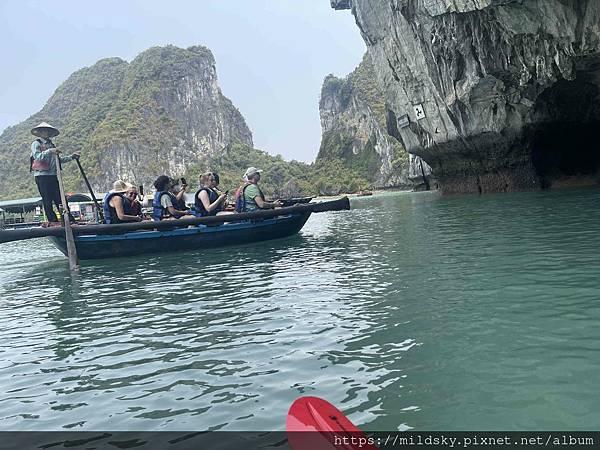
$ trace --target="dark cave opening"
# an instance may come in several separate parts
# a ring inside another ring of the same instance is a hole
[[[534,166],[538,174],[543,177],[562,176],[592,175],[598,172],[600,165],[600,153],[597,149],[600,129],[600,122],[578,124],[574,123],[561,123],[557,122],[544,124],[536,133],[532,145],[532,158]]]
[[[600,128],[600,90],[596,84],[587,80],[584,74],[573,81],[561,80],[543,92],[536,101],[535,110],[537,124],[532,132],[531,151],[532,162],[544,188],[550,187],[553,181],[561,178],[593,176],[600,171],[600,149],[598,144]]]

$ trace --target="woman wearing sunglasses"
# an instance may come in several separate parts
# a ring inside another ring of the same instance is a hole
[[[127,214],[134,216],[142,217],[142,207],[138,199],[138,191],[136,186],[128,183],[127,186],[127,191],[125,192],[125,196],[128,201],[128,207],[125,207]]]
[[[126,195],[132,185],[121,180],[117,180],[113,185],[113,189],[107,193],[103,200],[104,219],[107,224],[112,224],[128,222],[138,222],[142,220],[141,217],[132,213],[130,207],[131,203]]]
[[[195,205],[194,210],[194,214],[199,217],[217,215],[223,208],[226,204],[227,194],[223,193],[219,194],[216,190],[216,178],[212,172],[208,172],[201,175],[199,180],[200,186],[194,197]]]

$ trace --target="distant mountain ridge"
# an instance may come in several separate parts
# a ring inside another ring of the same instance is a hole
[[[106,192],[114,180],[121,178],[149,185],[160,173],[183,175],[191,165],[209,166],[214,158],[220,158],[229,146],[236,144],[252,147],[252,134],[240,112],[222,93],[218,85],[215,60],[210,50],[199,45],[183,49],[171,45],[163,47],[153,47],[141,53],[130,63],[118,58],[102,59],[92,66],[76,71],[59,86],[41,110],[17,125],[7,128],[0,137],[0,198],[21,197],[35,193],[35,186],[28,171],[29,147],[34,138],[29,130],[43,120],[60,129],[61,133],[54,141],[64,153],[80,152],[91,182],[95,189]],[[69,188],[83,190],[81,179],[71,165],[67,165],[65,175]]]

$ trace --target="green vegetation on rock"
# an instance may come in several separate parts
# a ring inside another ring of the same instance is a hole
[[[253,148],[252,135],[240,112],[218,87],[214,57],[207,47],[195,46],[185,49],[167,46],[151,48],[141,53],[130,63],[118,58],[102,59],[92,66],[77,71],[61,84],[40,111],[18,125],[6,129],[0,136],[0,200],[38,195],[35,183],[29,171],[30,145],[34,139],[29,130],[42,121],[49,122],[61,130],[54,142],[64,154],[81,153],[81,161],[94,188],[100,192],[106,192],[117,178],[148,186],[160,175],[185,176],[195,185],[199,174],[207,170],[219,171],[223,188],[233,190],[242,182],[241,177],[247,167],[254,166],[264,169],[262,186],[267,194],[278,197],[346,193],[369,187],[370,181],[365,174],[377,169],[378,160],[372,157],[373,152],[347,155],[338,149],[327,158],[321,158],[314,164],[284,160],[280,155],[274,156]],[[63,169],[67,190],[85,192],[86,188],[75,164],[66,164]],[[365,77],[359,73],[355,76],[360,80]]]
[[[334,160],[356,173],[370,185],[381,186],[410,186],[408,178],[409,156],[399,141],[387,133],[386,117],[387,113],[384,97],[376,81],[375,74],[369,57],[366,53],[361,63],[353,72],[343,79],[330,75],[325,78],[321,92],[320,111],[323,130],[321,145],[317,159],[318,163]]]
[[[6,129],[0,136],[0,199],[38,195],[33,178],[28,172],[30,147],[34,139],[29,130],[42,121],[48,122],[60,129],[61,133],[53,141],[65,155],[78,151],[82,156],[81,160],[94,187],[101,192],[109,189],[115,179],[120,178],[147,184],[159,174],[172,171],[171,165],[183,166],[204,160],[236,139],[247,144],[252,144],[251,133],[238,110],[221,92],[217,85],[214,57],[208,48],[197,46],[183,49],[172,46],[150,48],[140,54],[130,64],[118,58],[102,59],[92,66],[77,71],[61,84],[40,111],[18,125]],[[63,167],[67,189],[81,191],[85,189],[75,164],[68,164]]]
[[[80,152],[85,156],[89,155],[85,150],[88,139],[112,107],[120,88],[122,78],[127,66],[126,62],[118,58],[110,58],[98,61],[94,66],[76,71],[59,87],[40,111],[19,124],[6,129],[0,137],[0,197],[4,199],[37,195],[37,190],[29,170],[30,147],[35,137],[31,135],[30,130],[42,121],[50,122],[61,130],[61,135],[54,139],[64,153]],[[73,165],[69,164],[65,166],[66,185],[71,188],[77,184],[77,174]]]
[[[263,170],[261,184],[264,194],[274,197],[287,198],[300,196],[333,195],[355,192],[368,187],[369,183],[356,172],[346,167],[341,160],[332,159],[309,164],[293,160],[285,161],[280,154],[275,156],[240,143],[235,143],[228,147],[221,157],[212,161],[204,167],[196,165],[189,168],[185,175],[189,183],[195,184],[201,174],[207,171],[213,171],[220,174],[220,189],[229,190],[232,194],[242,183],[242,176],[247,167],[253,166]]]

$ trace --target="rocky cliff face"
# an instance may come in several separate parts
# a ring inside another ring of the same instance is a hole
[[[338,159],[346,166],[355,170],[375,187],[389,187],[412,188],[423,183],[422,172],[415,170],[415,157],[410,156],[397,139],[387,132],[385,99],[377,84],[369,56],[365,55],[361,63],[354,72],[344,79],[329,75],[325,80],[322,88],[320,100],[320,112],[322,131],[322,140],[317,160]]]
[[[194,164],[208,164],[214,158],[221,155],[231,143],[238,142],[252,147],[252,135],[241,114],[221,92],[218,85],[214,58],[208,48],[197,46],[184,49],[169,46],[152,48],[142,53],[130,63],[117,58],[101,60],[93,66],[76,72],[55,91],[42,110],[20,124],[8,128],[0,137],[0,159],[3,175],[0,179],[0,191],[5,198],[15,191],[20,196],[35,191],[28,172],[29,147],[33,138],[28,131],[42,120],[57,126],[62,133],[54,141],[65,153],[79,151],[93,186],[100,191],[108,190],[114,180],[120,178],[150,185],[157,175],[164,173],[175,175],[185,173],[187,167]],[[73,167],[68,167],[66,177],[70,186],[83,189]]]
[[[430,164],[443,189],[448,192],[474,192],[505,191],[548,186],[570,177],[597,176],[600,165],[600,153],[594,147],[594,132],[600,121],[600,3],[596,0],[331,0],[332,7],[340,9],[351,8],[368,48],[389,112],[397,126],[394,134],[410,153],[421,157]]]

